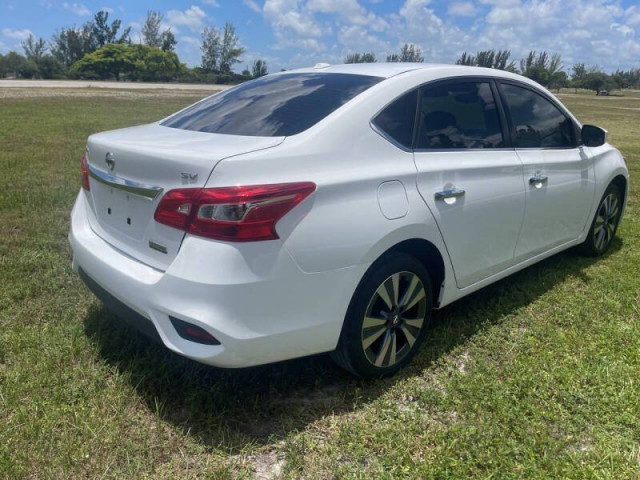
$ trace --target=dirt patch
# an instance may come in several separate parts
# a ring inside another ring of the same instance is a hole
[[[5,79],[0,81],[0,88],[45,88],[49,89],[63,88],[70,89],[85,88],[131,90],[167,90],[171,91],[182,90],[191,90],[218,91],[229,87],[225,85],[204,84],[166,83],[132,82],[100,81],[78,80],[27,80]]]
[[[204,91],[206,90],[163,90],[159,89],[153,90],[123,90],[99,88],[79,88],[75,89],[55,88],[0,88],[0,99],[9,98],[49,98],[54,97],[91,98],[102,97],[134,99],[145,98],[201,97],[203,98],[211,94],[216,93],[216,90]]]
[[[284,460],[278,458],[276,454],[272,452],[268,452],[259,454],[253,458],[255,473],[254,479],[259,480],[271,480],[280,477],[284,463]]]

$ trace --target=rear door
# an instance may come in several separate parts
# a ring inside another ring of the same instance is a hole
[[[523,165],[523,177],[526,193],[526,209],[522,229],[515,253],[516,261],[522,261],[577,238],[585,227],[595,191],[595,180],[592,160],[586,148],[578,144],[577,128],[572,120],[556,105],[554,100],[526,85],[509,82],[499,82],[499,88],[511,127],[512,142]]]
[[[414,157],[418,172],[417,182],[420,193],[434,216],[445,241],[454,269],[457,285],[462,288],[482,280],[511,266],[514,261],[514,252],[525,209],[522,165],[505,134],[506,119],[498,102],[496,86],[492,80],[463,78],[429,84],[420,88]]]

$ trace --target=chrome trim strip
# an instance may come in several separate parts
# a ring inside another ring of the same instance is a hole
[[[94,179],[110,187],[119,189],[148,199],[152,201],[163,191],[162,187],[145,184],[118,177],[102,171],[89,164],[89,176]]]

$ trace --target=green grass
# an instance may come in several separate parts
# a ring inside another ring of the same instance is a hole
[[[151,121],[194,101],[198,95],[158,96],[143,92],[136,96],[0,98],[0,478],[151,477],[246,477],[279,475],[292,478],[505,477],[640,478],[640,231],[637,190],[633,186],[626,216],[612,251],[602,259],[584,259],[571,251],[555,256],[437,312],[424,347],[411,366],[394,378],[375,382],[356,381],[322,356],[240,371],[223,371],[196,364],[160,348],[123,325],[94,298],[71,271],[67,238],[69,212],[79,187],[79,160],[89,133]],[[623,151],[635,178],[640,172],[640,98],[605,98],[583,94],[561,96],[582,121],[601,125],[611,131],[611,141]]]

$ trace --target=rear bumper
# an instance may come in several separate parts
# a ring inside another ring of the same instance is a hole
[[[82,269],[78,269],[79,276],[90,291],[106,306],[122,320],[145,335],[149,338],[157,342],[162,343],[161,339],[156,328],[151,320],[141,315],[114,297],[86,274]]]
[[[73,252],[73,269],[80,272],[88,286],[106,305],[149,335],[158,337],[167,348],[200,362],[223,367],[243,367],[273,362],[333,350],[337,344],[345,313],[352,294],[366,269],[364,265],[313,274],[305,273],[299,269],[280,241],[233,244],[187,236],[178,254],[167,270],[163,272],[141,263],[115,248],[94,233],[87,219],[87,202],[85,194],[81,190],[72,212],[69,239]],[[204,329],[220,341],[221,345],[205,345],[192,342],[179,336],[170,321],[170,316],[193,324]]]

